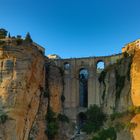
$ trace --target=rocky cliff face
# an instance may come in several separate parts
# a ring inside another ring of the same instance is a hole
[[[62,103],[61,98],[63,91],[63,84],[62,71],[57,67],[56,66],[53,62],[54,61],[48,61],[50,60],[46,59],[45,72],[45,89],[44,87],[43,93],[41,97],[41,101],[39,106],[39,110],[36,116],[32,129],[31,129],[29,138],[33,140],[46,140],[48,139],[46,133],[45,133],[48,128],[46,127],[48,126],[47,119],[46,114],[47,116],[48,110],[49,109],[50,109],[54,112],[56,116],[55,117],[60,113],[62,112]],[[54,137],[54,139],[58,140],[58,136]]]
[[[121,59],[116,63],[107,67],[100,75],[99,77],[100,87],[101,87],[100,90],[101,95],[100,98],[100,103],[103,108],[105,113],[110,114],[111,114],[115,111],[116,112],[122,112],[127,111],[130,106],[132,106],[131,93],[131,85],[130,72],[132,60],[132,56],[128,57],[125,57]]]
[[[109,115],[108,119],[109,119],[105,125],[107,126],[105,127],[110,127],[110,126],[114,127],[116,131],[117,135],[117,140],[133,140],[133,137],[130,131],[130,130],[125,131],[125,128],[123,129],[120,130],[122,131],[117,131],[117,127],[115,126],[122,124],[126,127],[127,123],[128,123],[131,121],[131,117],[127,113],[130,107],[134,106],[133,105],[131,97],[131,77],[130,73],[132,61],[132,56],[123,56],[125,57],[121,59],[116,63],[114,64],[109,66],[103,71],[102,72],[99,77],[100,87],[100,91],[101,95],[100,98],[101,106],[103,109],[105,113]],[[110,116],[114,116],[114,117],[113,121],[110,122],[109,116],[110,118]]]
[[[47,136],[45,132],[47,128],[46,114],[47,116],[48,105],[56,115],[62,111],[62,104],[61,97],[63,93],[63,80],[62,75],[63,73],[60,68],[56,67],[54,63],[45,57],[42,52],[42,47],[40,51],[40,46],[36,46],[36,44],[31,42],[27,42],[22,39],[14,38],[15,39],[7,38],[0,41],[0,86],[1,90],[0,95],[0,139],[3,140],[48,140]],[[47,97],[49,93],[49,98]]]
[[[133,60],[131,71],[131,78],[132,82],[131,89],[131,95],[132,101],[135,107],[136,105],[137,107],[140,106],[140,50],[136,50],[138,51],[135,51],[134,55]],[[138,114],[134,116],[132,120],[132,122],[136,123],[137,124],[136,128],[131,132],[133,132],[134,140],[139,140],[140,138],[140,114]]]
[[[44,57],[38,50],[35,46],[30,44],[26,44],[18,45],[10,44],[10,41],[5,41],[8,43],[0,46],[0,139],[3,140],[27,140],[32,126],[35,118],[36,117],[41,99],[41,92],[40,88],[44,86]]]
[[[131,68],[130,75],[131,73],[131,96],[130,94],[132,101],[133,105],[136,107],[140,107],[140,99],[139,101],[140,97],[140,41],[139,39],[135,41],[133,41],[133,42],[126,45],[122,50],[123,52],[127,52],[129,54],[133,56]],[[133,133],[134,140],[139,140],[140,138],[140,115],[139,113],[135,115],[134,115],[131,121],[131,122],[136,124],[135,130],[134,128],[131,132]]]
[[[119,111],[120,113],[127,112],[131,107],[134,108],[139,108],[140,104],[140,93],[139,95],[140,89],[140,57],[139,40],[133,42],[129,44],[124,48],[123,49],[124,55],[125,57],[116,64],[108,67],[103,74],[101,84],[101,104],[103,107],[104,111],[108,114],[110,114],[114,111],[118,113]],[[137,114],[130,115],[130,118],[125,117],[120,118],[120,122],[122,123],[133,124],[136,126],[128,131],[123,130],[117,134],[117,140],[122,140],[120,139],[127,140],[139,140],[140,138],[140,133],[139,135],[140,129],[140,119],[139,110],[136,110]],[[129,113],[127,113],[127,116],[129,116]]]

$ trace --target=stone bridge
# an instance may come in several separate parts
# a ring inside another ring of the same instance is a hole
[[[118,59],[122,58],[122,54],[121,53],[119,54],[111,55],[111,56],[91,57],[80,58],[60,59],[56,59],[55,62],[57,66],[61,67],[64,71],[64,97],[65,95],[64,110],[66,115],[70,117],[69,118],[73,120],[73,121],[76,120],[76,116],[81,112],[84,112],[87,108],[89,106],[93,104],[101,105],[100,104],[100,96],[99,83],[98,79],[101,71],[103,68],[98,68],[98,63],[102,62],[104,66],[104,68],[112,64],[117,62]]]

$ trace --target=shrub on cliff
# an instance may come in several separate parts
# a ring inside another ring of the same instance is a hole
[[[7,35],[7,31],[5,29],[1,28],[0,31],[0,39],[2,39],[6,37]]]
[[[57,123],[55,122],[50,122],[47,124],[47,128],[45,132],[47,134],[48,138],[49,140],[50,138],[50,140],[54,138],[54,137],[58,132],[58,128],[59,128]]]
[[[111,127],[107,129],[103,129],[97,133],[98,134],[91,139],[92,140],[116,140],[117,137],[115,129],[112,127]]]
[[[140,106],[132,106],[128,108],[128,112],[132,114],[133,115],[140,114]]]
[[[25,40],[26,43],[32,43],[33,41],[31,37],[29,31],[26,35]]]
[[[48,109],[47,114],[45,120],[46,118],[47,127],[45,131],[45,133],[46,133],[49,140],[53,139],[54,137],[57,133],[59,128],[58,123],[57,117],[55,112],[53,112],[53,111],[49,106]]]
[[[69,123],[69,119],[65,114],[61,114],[59,113],[57,117],[59,121],[64,122],[65,122]]]
[[[100,108],[96,105],[92,105],[94,106],[90,106],[90,107],[85,113],[85,114],[87,118],[87,119],[84,124],[82,130],[89,134],[93,132],[96,132],[100,130],[101,126],[103,126],[103,124],[106,119],[106,115],[102,112],[101,108]]]
[[[0,124],[4,124],[8,118],[7,114],[1,110],[0,111]]]

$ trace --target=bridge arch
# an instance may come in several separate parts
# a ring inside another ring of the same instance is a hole
[[[71,66],[69,62],[64,62],[64,70],[70,70],[71,68]]]
[[[104,70],[105,66],[105,64],[104,60],[101,59],[97,61],[96,64],[96,72],[99,73]]]

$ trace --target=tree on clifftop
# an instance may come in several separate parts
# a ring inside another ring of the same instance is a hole
[[[33,42],[31,38],[29,31],[26,35],[25,40],[27,43],[32,43]]]
[[[7,35],[7,31],[5,29],[1,28],[0,31],[0,39],[4,39]]]

